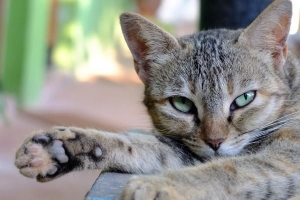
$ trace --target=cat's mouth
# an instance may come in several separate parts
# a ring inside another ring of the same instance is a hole
[[[221,143],[219,148],[215,150],[213,149],[202,140],[199,139],[198,141],[194,140],[184,140],[185,144],[189,147],[189,149],[199,156],[204,157],[208,160],[212,158],[220,157],[224,157],[235,156],[241,153],[249,143],[251,138],[249,134],[244,134],[237,137],[229,138],[227,138],[222,144]]]
[[[220,149],[214,150],[210,147],[203,141],[188,140],[186,139],[185,138],[184,142],[189,149],[194,153],[199,156],[205,158],[207,161],[211,159],[211,158],[218,157],[224,157],[225,155],[221,144]]]

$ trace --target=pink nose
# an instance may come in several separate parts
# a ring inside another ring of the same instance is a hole
[[[215,151],[217,151],[219,148],[221,144],[225,139],[222,138],[218,139],[214,139],[216,140],[208,139],[205,141],[207,145],[208,145]]]

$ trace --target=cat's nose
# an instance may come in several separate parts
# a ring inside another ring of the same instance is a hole
[[[208,139],[205,141],[207,145],[208,145],[215,151],[217,151],[219,148],[222,142],[224,142],[225,139],[221,138],[219,139]]]

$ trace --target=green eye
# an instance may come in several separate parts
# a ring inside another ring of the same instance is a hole
[[[243,94],[236,98],[235,101],[234,101],[238,108],[243,107],[247,105],[253,101],[255,97],[255,91],[250,91],[248,92]]]
[[[188,99],[184,97],[179,96],[175,96],[170,99],[170,101],[174,108],[178,109],[177,110],[182,112],[187,113],[191,112],[194,107],[194,106],[193,102]]]

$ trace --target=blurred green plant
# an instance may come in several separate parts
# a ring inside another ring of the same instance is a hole
[[[45,72],[46,51],[47,45],[48,25],[50,1],[31,0],[27,1],[11,0],[9,1],[5,1],[5,14],[3,22],[3,36],[2,45],[3,51],[1,57],[1,79],[2,89],[7,94],[15,98],[16,102],[18,108],[27,108],[32,106],[37,102],[43,85]]]
[[[0,81],[0,119],[2,119],[6,121],[5,108],[4,94],[3,91],[2,86]]]
[[[54,47],[53,58],[54,63],[60,68],[68,71],[72,71],[77,67],[85,64],[94,59],[97,54],[92,52],[108,52],[113,49],[117,49],[122,46],[119,35],[120,35],[119,21],[118,18],[120,13],[126,10],[134,10],[134,0],[116,0],[112,1],[102,0],[59,0],[57,41]]]

